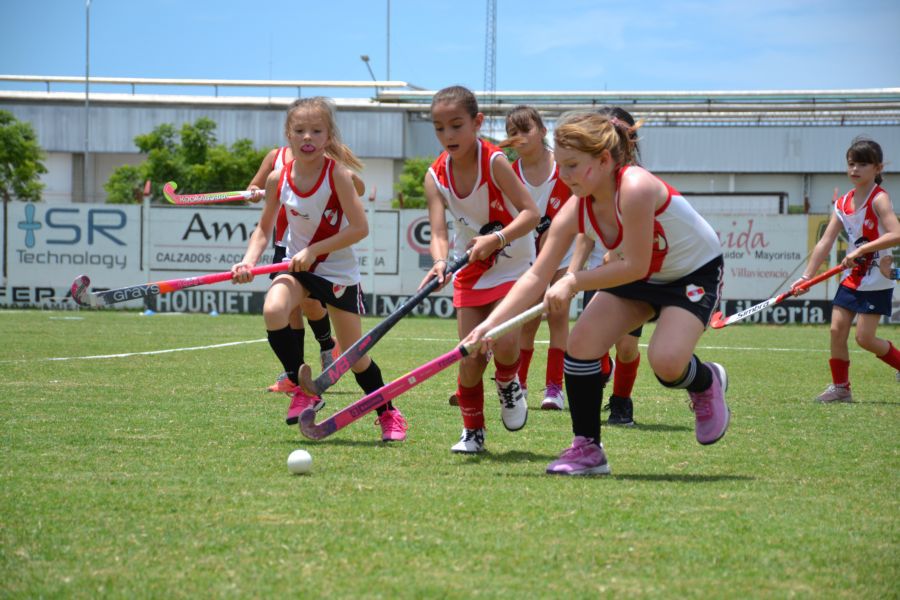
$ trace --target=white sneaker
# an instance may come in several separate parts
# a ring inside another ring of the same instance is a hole
[[[485,450],[484,443],[484,429],[468,429],[464,428],[459,441],[451,447],[451,452],[455,453],[472,454],[480,453]]]
[[[852,403],[853,401],[851,392],[849,386],[841,385],[836,385],[832,383],[828,385],[824,392],[817,397],[816,401],[820,403],[826,403],[843,402]]]
[[[553,383],[549,383],[545,391],[545,395],[541,407],[542,410],[563,410],[565,405],[565,396],[562,387]]]
[[[527,422],[528,412],[526,400],[519,382],[517,374],[511,381],[504,383],[496,382],[501,406],[501,419],[506,429],[510,431],[516,431],[522,429]]]

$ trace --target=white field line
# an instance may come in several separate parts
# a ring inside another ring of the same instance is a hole
[[[58,361],[87,360],[98,360],[122,358],[137,356],[148,356],[180,352],[200,351],[242,345],[261,343],[266,342],[267,338],[258,339],[199,346],[175,348],[150,351],[97,355],[24,359],[0,361],[0,364],[7,363]],[[761,351],[778,352],[821,353],[829,352],[828,348],[819,347],[815,348],[781,348],[741,347],[702,345],[696,349],[703,350],[759,352]],[[399,341],[426,342],[441,342],[450,345],[459,341],[447,338],[435,338],[411,337],[409,338],[393,338]],[[536,340],[535,345],[547,345],[550,341],[542,340]],[[860,353],[864,351],[857,349],[851,349],[851,353]],[[639,344],[639,346],[646,348],[648,344]]]
[[[0,363],[8,363],[31,362],[83,360],[90,360],[123,358],[135,356],[145,356],[181,352],[195,351],[266,342],[267,338],[233,342],[201,346],[186,347],[149,351],[113,354],[63,357],[54,357],[27,359],[11,360],[0,361]]]

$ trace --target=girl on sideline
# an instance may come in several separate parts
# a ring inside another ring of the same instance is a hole
[[[457,313],[458,334],[461,340],[480,323],[527,269],[534,259],[534,242],[529,234],[539,222],[537,207],[499,148],[479,138],[478,133],[484,117],[472,92],[460,85],[441,89],[434,97],[431,106],[431,115],[436,135],[444,150],[430,167],[424,182],[431,229],[430,249],[434,264],[423,280],[423,284],[435,275],[442,285],[450,248],[445,210],[449,210],[455,220],[455,249],[469,249],[469,264],[455,274],[453,300]],[[488,362],[485,354],[475,353],[460,361],[457,396],[464,426],[460,441],[450,448],[454,453],[476,453],[484,451],[484,394],[482,377]],[[495,380],[500,398],[502,423],[510,432],[523,428],[527,420],[527,406],[517,375],[519,367],[519,331],[514,331],[496,340],[494,348]]]
[[[840,264],[846,269],[833,301],[830,331],[830,368],[833,382],[815,399],[820,403],[852,402],[849,373],[850,360],[848,340],[853,320],[857,316],[856,343],[896,370],[900,370],[900,351],[889,341],[876,337],[877,327],[882,315],[890,315],[894,282],[884,275],[885,251],[900,244],[900,226],[888,194],[882,187],[883,151],[873,139],[855,138],[846,153],[847,174],[854,187],[835,203],[834,212],[822,237],[814,248],[803,275],[791,287],[796,286],[815,275],[830,251],[841,230],[845,231],[852,247]]]
[[[606,382],[599,360],[615,342],[648,320],[658,320],[648,351],[648,361],[663,386],[687,389],[695,419],[695,434],[700,444],[713,444],[725,434],[730,416],[724,395],[727,385],[726,369],[715,363],[701,363],[693,352],[718,303],[724,266],[720,243],[715,232],[677,191],[639,166],[633,165],[635,128],[617,118],[593,113],[569,113],[558,121],[554,134],[556,155],[561,176],[578,198],[566,204],[550,229],[549,238],[536,261],[485,321],[474,328],[465,342],[479,341],[491,327],[517,314],[539,299],[578,232],[604,244],[613,255],[608,262],[592,270],[568,273],[548,289],[543,299],[550,311],[567,305],[579,290],[600,289],[570,331],[564,369],[574,436],[573,444],[546,468],[549,474],[576,475],[605,474],[611,472],[600,439],[600,391]],[[485,352],[492,342],[481,346]]]
[[[323,371],[329,366],[340,352],[331,333],[331,326],[328,314],[323,304],[317,301],[307,298],[295,309],[291,312],[290,325],[300,347],[304,344],[305,332],[302,315],[305,314],[320,348],[320,361]],[[247,188],[256,192],[250,201],[257,202],[265,197],[264,185],[270,172],[281,169],[294,158],[289,145],[269,151]],[[284,206],[281,206],[278,212],[275,229],[273,263],[283,261],[286,255],[286,247],[287,219]],[[268,387],[269,392],[281,392],[291,394],[294,388],[285,371],[281,373],[274,384]],[[365,185],[357,175],[351,171],[355,190],[360,197],[365,193]],[[269,278],[275,280],[277,273],[271,273]]]
[[[291,270],[276,277],[266,295],[264,313],[269,342],[294,387],[286,421],[295,424],[305,408],[319,409],[325,403],[319,398],[306,394],[298,384],[297,373],[304,360],[303,353],[289,324],[290,315],[303,299],[310,298],[325,304],[342,347],[348,348],[362,336],[360,315],[365,313],[357,260],[351,245],[368,236],[368,224],[348,167],[359,169],[362,165],[350,149],[341,142],[330,101],[320,97],[297,99],[289,107],[286,120],[286,134],[294,159],[268,175],[265,182],[266,198],[259,222],[251,237],[243,260],[232,267],[233,281],[244,284],[254,277],[248,270],[254,267],[268,244],[280,206],[285,206],[288,224],[287,255],[291,257]],[[389,403],[377,409],[383,441],[405,440],[407,426],[402,414]],[[371,357],[365,356],[351,367],[357,382],[367,395],[385,385],[380,370]]]
[[[552,220],[572,194],[569,188],[559,178],[559,170],[553,155],[545,143],[547,130],[538,111],[532,107],[519,105],[506,117],[506,131],[508,138],[500,146],[513,146],[519,155],[511,166],[535,202],[541,219],[534,233],[535,251],[539,254]],[[569,310],[564,311],[550,313],[547,319],[550,336],[545,379],[545,391],[541,408],[547,410],[562,410],[566,404],[563,389],[563,361],[568,333]],[[520,363],[518,373],[519,382],[527,399],[527,380],[529,368],[534,351],[534,340],[542,319],[533,319],[523,326],[520,333]],[[573,245],[569,250],[553,277],[552,283],[562,277],[572,258]]]

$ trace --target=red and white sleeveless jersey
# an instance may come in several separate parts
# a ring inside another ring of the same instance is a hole
[[[477,149],[479,170],[474,188],[467,197],[459,197],[453,183],[452,162],[448,153],[444,151],[429,168],[429,172],[454,219],[455,238],[453,246],[460,254],[473,238],[502,228],[510,223],[518,213],[493,180],[492,164],[495,159],[506,160],[502,150],[480,138]],[[461,290],[485,290],[518,279],[531,265],[535,257],[533,237],[526,235],[512,241],[491,259],[470,263],[454,275],[454,287]]]
[[[292,169],[293,161],[284,166],[278,188],[278,198],[285,209],[288,222],[287,257],[291,257],[315,242],[332,236],[349,225],[334,189],[333,176],[335,161],[326,157],[324,166],[314,187],[308,193],[301,193],[294,185],[290,175]],[[336,284],[346,286],[358,284],[360,280],[360,274],[356,257],[352,245],[318,257],[309,271]]]
[[[553,161],[550,176],[543,182],[533,186],[527,179],[521,164],[521,159],[517,159],[512,165],[514,171],[522,182],[537,205],[541,218],[534,234],[535,249],[538,254],[541,241],[555,216],[572,194],[570,189],[559,177],[559,171],[557,163]],[[574,250],[574,242],[569,248],[560,264],[560,268],[566,268],[571,261]]]
[[[287,246],[286,242],[284,238],[288,228],[288,223],[283,204],[279,209],[276,219],[275,234],[275,244],[281,246]],[[285,157],[289,147],[285,146],[278,149],[275,156],[273,164],[273,171],[283,169],[286,163]]]
[[[651,263],[643,279],[650,283],[667,283],[678,279],[694,271],[723,253],[717,234],[677,190],[657,177],[667,190],[667,200],[655,211]],[[616,214],[618,225],[618,234],[616,240],[603,240],[599,226],[596,222],[591,207],[592,197],[579,197],[579,232],[586,233],[595,243],[595,250],[598,243],[614,253],[618,250],[623,238],[619,207],[619,195],[618,188],[623,174],[629,168],[641,168],[625,166],[617,173]]]
[[[880,237],[885,231],[873,207],[873,199],[885,190],[876,184],[862,205],[853,208],[854,189],[849,192],[835,203],[835,214],[842,224],[847,235],[849,245],[854,248]],[[888,249],[875,252],[867,256],[862,263],[843,271],[841,285],[855,290],[866,291],[873,291],[893,288],[894,282],[882,275],[878,267],[879,258],[892,251]]]

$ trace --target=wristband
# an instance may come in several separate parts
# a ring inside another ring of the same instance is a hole
[[[433,262],[433,266],[436,265],[441,262],[445,263],[445,265],[447,264],[447,260],[443,258],[438,258],[440,259],[435,259]]]
[[[504,235],[501,231],[497,230],[498,231],[493,231],[492,233],[497,236],[501,243],[500,248],[501,249],[505,248],[508,244],[506,239]]]

